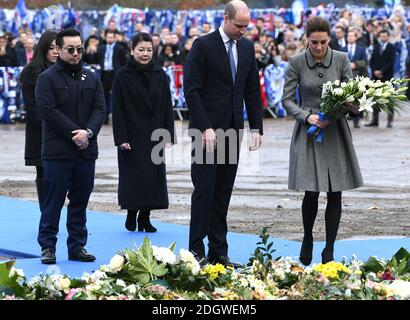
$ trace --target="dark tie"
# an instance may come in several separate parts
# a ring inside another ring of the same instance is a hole
[[[234,41],[235,40],[231,39],[229,41],[229,47],[228,52],[230,63],[231,70],[233,82],[235,82],[236,74],[236,68],[235,61],[233,53],[233,47]]]

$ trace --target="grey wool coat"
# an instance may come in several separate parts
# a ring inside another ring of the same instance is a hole
[[[296,121],[292,137],[290,151],[289,180],[288,185],[290,190],[298,190],[320,192],[334,192],[353,189],[362,186],[363,182],[355,151],[352,142],[352,137],[349,126],[345,117],[332,121],[324,130],[324,138],[321,143],[315,142],[315,136],[306,134],[310,126],[306,121],[308,115],[319,113],[322,90],[322,85],[328,81],[346,81],[353,77],[347,54],[329,48],[322,62],[318,64],[309,49],[291,58],[287,69],[282,103],[288,113],[294,117]],[[301,100],[300,106],[296,102],[296,91],[298,87]]]

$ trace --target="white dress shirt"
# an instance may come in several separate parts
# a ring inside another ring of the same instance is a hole
[[[113,69],[113,54],[115,43],[110,44],[112,45],[106,45],[105,57],[104,62],[104,70],[107,71],[112,71]]]
[[[351,53],[351,57],[353,60],[353,56],[354,58],[356,48],[356,44],[348,44],[348,50],[349,56]]]
[[[224,32],[222,26],[219,29],[220,34],[225,45],[225,47],[228,54],[228,52],[230,43],[229,42],[231,38]],[[235,39],[232,48],[232,50],[234,58],[236,69],[237,70],[238,59],[237,42]]]

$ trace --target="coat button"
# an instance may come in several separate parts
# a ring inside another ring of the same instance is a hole
[[[323,78],[323,73],[319,73],[318,77],[319,75],[319,78]]]

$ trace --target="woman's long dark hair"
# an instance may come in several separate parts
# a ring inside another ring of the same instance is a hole
[[[57,33],[53,32],[54,31],[46,30],[40,38],[34,53],[33,58],[25,67],[22,72],[20,76],[20,82],[23,82],[23,78],[27,76],[27,70],[33,70],[33,73],[29,74],[34,78],[31,80],[35,81],[39,73],[46,69],[49,63],[47,59],[47,55],[52,42],[56,39]]]

